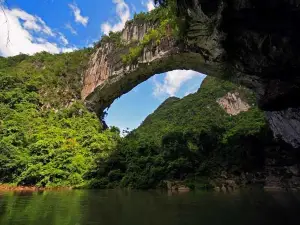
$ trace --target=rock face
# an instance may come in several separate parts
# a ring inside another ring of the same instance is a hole
[[[144,48],[142,53],[137,62],[127,65],[123,64],[121,56],[129,52],[130,47],[135,46],[155,24],[129,22],[122,32],[122,39],[127,45],[122,48],[117,48],[112,44],[107,43],[100,46],[91,58],[88,69],[84,75],[84,83],[82,93],[82,97],[90,109],[101,115],[104,109],[110,106],[115,99],[128,92],[137,85],[155,74],[170,71],[176,69],[189,69],[213,76],[239,83],[255,91],[260,108],[267,112],[267,116],[276,135],[280,136],[295,147],[300,147],[299,126],[299,110],[287,110],[291,108],[300,108],[300,34],[299,30],[300,14],[300,0],[213,0],[209,1],[197,0],[190,0],[187,5],[186,1],[178,1],[178,6],[188,22],[184,37],[181,41],[169,36]]]
[[[131,68],[131,65],[127,66],[123,65],[122,61],[121,56],[128,53],[130,47],[135,45],[129,44],[142,40],[144,36],[147,32],[152,26],[149,24],[139,24],[129,23],[126,27],[122,32],[121,39],[122,37],[122,42],[128,46],[124,48],[117,49],[113,43],[106,43],[101,45],[92,56],[89,63],[89,66],[84,76],[84,83],[81,95],[83,99],[87,99],[89,95],[94,93],[94,92],[97,87],[101,88],[101,86],[107,85],[110,90],[111,83],[119,83],[121,77],[120,76],[124,73],[129,73],[136,68]],[[156,55],[158,55],[159,51],[166,51],[170,50],[168,46],[170,43],[163,42],[168,45],[156,50],[158,52],[151,52],[147,51],[144,55],[144,61],[149,60]],[[109,106],[108,104],[104,102],[104,99],[95,99],[101,101],[100,104],[95,102],[100,109],[98,110],[93,106],[93,110],[100,111]],[[118,97],[123,93],[119,84],[119,89],[115,90],[116,93],[120,93]],[[110,99],[108,100],[113,101],[114,99]],[[148,54],[153,53],[150,55]]]
[[[300,184],[300,178],[299,149],[293,149],[289,146],[283,143],[281,146],[271,147],[268,149],[266,149],[265,155],[266,159],[265,162],[264,175],[265,179],[264,184],[265,188],[269,189],[280,188],[290,188],[299,190]]]
[[[271,128],[273,131],[275,137],[279,137],[286,141],[286,142],[291,144],[295,148],[299,146],[300,140],[300,108],[288,108],[288,109],[280,111],[270,111],[266,112],[266,116]],[[281,135],[283,134],[290,134],[288,135]]]
[[[241,112],[245,112],[249,110],[250,108],[250,107],[247,102],[245,102],[239,97],[239,93],[238,92],[232,93],[228,92],[224,97],[217,99],[217,102],[228,114],[233,115],[237,115]]]

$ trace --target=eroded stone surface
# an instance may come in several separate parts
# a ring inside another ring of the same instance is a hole
[[[233,115],[238,115],[239,113],[248,111],[250,108],[249,104],[241,99],[238,92],[232,93],[229,92],[224,96],[221,98],[217,99],[217,102],[228,114]]]
[[[266,112],[266,116],[271,128],[273,131],[275,137],[277,137],[281,138],[295,147],[295,148],[300,146],[300,108],[290,108],[285,110],[279,111],[270,111]],[[284,134],[289,134],[287,135],[282,135]]]

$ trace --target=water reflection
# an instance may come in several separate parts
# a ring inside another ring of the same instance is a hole
[[[83,197],[84,199],[85,192],[63,192],[65,193],[57,192],[48,192],[17,192],[3,193],[0,197],[0,224],[7,225],[34,225],[41,224],[39,225],[47,224],[51,225],[76,224],[81,220],[80,216],[81,216],[80,212],[81,208],[80,202]]]
[[[299,209],[300,211],[300,195],[296,193],[279,193],[281,192],[268,193],[261,191],[240,191],[228,194],[212,192],[203,192],[176,194],[169,195],[158,191],[151,191],[147,192],[137,191],[106,190],[104,191],[80,191],[40,192],[32,193],[28,192],[16,193],[10,192],[0,193],[0,225],[88,225],[92,224],[111,225],[123,224],[128,225],[164,225],[168,224],[177,225],[201,224],[218,225],[255,225],[263,225],[267,224],[278,225],[300,224]]]

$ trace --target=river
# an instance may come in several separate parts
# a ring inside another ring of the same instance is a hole
[[[120,225],[206,225],[295,225],[300,225],[300,195],[299,193],[252,191],[239,191],[231,193],[203,192],[195,192],[176,194],[154,191],[89,190],[76,190],[72,191],[55,191],[33,192],[0,192],[0,225],[7,225]]]

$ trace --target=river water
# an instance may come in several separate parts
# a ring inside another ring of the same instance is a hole
[[[231,193],[201,192],[196,192],[177,194],[173,194],[155,191],[132,191],[110,190],[101,191],[85,190],[77,190],[73,191],[48,191],[31,193],[27,192],[20,193],[14,192],[0,192],[0,225],[7,225],[120,225],[228,225],[289,225],[291,224],[300,225],[300,193],[266,192],[257,190],[253,191],[239,191]]]

